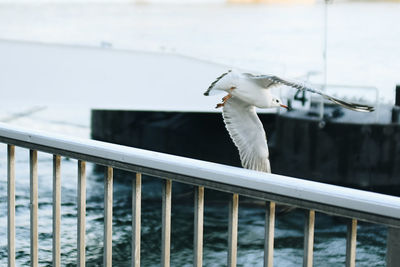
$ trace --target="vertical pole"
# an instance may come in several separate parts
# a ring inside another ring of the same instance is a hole
[[[308,210],[307,212],[306,210],[306,215],[304,229],[304,250],[303,263],[303,267],[312,267],[313,265],[313,255],[314,235],[315,214],[315,210]]]
[[[85,228],[86,206],[86,165],[85,161],[78,160],[78,195],[77,200],[78,204],[77,233],[78,231],[77,246],[77,266],[81,267],[85,267],[85,232],[86,226]]]
[[[8,188],[7,186],[8,194],[8,267],[15,267],[15,145],[8,145],[7,148],[8,152],[7,159],[7,170]]]
[[[161,266],[166,267],[170,267],[170,246],[171,224],[171,204],[172,184],[172,180],[165,180],[164,183],[162,193],[162,253]]]
[[[272,267],[273,265],[273,258],[274,242],[274,238],[275,216],[275,202],[267,202],[266,204],[265,221],[265,232],[264,243],[265,241],[264,248],[264,267]]]
[[[104,253],[103,266],[108,267],[112,267],[112,222],[113,200],[113,167],[106,167],[105,175],[104,180],[104,234]]]
[[[37,164],[37,150],[30,150],[30,239],[31,263],[31,267],[38,267],[38,187]]]
[[[396,94],[395,95],[395,106],[400,106],[400,84],[397,84],[395,90]]]
[[[239,198],[238,194],[233,194],[231,200],[229,204],[229,216],[228,237],[228,267],[232,267],[236,266],[237,260],[237,246],[238,224],[238,210]]]
[[[323,32],[323,90],[321,91],[326,91],[327,83],[327,41],[328,21],[328,4],[329,0],[325,0],[324,3],[324,19],[323,23],[324,27]],[[320,112],[319,117],[321,121],[323,119],[324,111],[324,98],[321,97],[320,108]]]
[[[396,85],[395,94],[395,104],[392,109],[392,117],[391,122],[394,123],[399,124],[400,122],[400,84]],[[376,92],[377,96],[379,93],[378,89]],[[375,113],[378,114],[378,112]],[[378,100],[378,97],[377,98]]]
[[[346,267],[355,267],[356,253],[356,246],[357,226],[357,221],[356,219],[352,219],[348,224],[347,229],[347,234],[346,253]]]
[[[390,227],[388,228],[387,239],[387,246],[386,261],[387,267],[395,267],[399,265],[400,261],[400,228],[396,228]]]
[[[58,155],[53,155],[53,266],[58,267],[60,266],[60,241],[61,243],[60,234],[61,212],[61,177],[60,173],[61,163],[61,157]]]
[[[195,186],[194,207],[194,266],[197,267],[201,267],[202,265],[203,249],[203,232],[204,204],[204,187],[202,186],[197,186],[196,188]]]
[[[136,178],[132,182],[132,263],[132,267],[140,267],[140,253],[141,231],[141,188],[142,178],[141,173],[136,173]]]

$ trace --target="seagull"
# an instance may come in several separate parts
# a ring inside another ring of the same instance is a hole
[[[309,87],[305,85],[270,75],[255,75],[248,73],[242,73],[230,70],[220,76],[212,83],[204,94],[207,96],[215,91],[224,91],[229,94],[222,98],[222,103],[217,104],[216,108],[224,108],[222,113],[225,125],[231,138],[238,149],[242,166],[247,169],[270,173],[271,169],[269,158],[269,153],[265,131],[261,122],[256,112],[256,107],[261,108],[283,107],[289,109],[278,97],[272,95],[269,89],[276,86],[285,85],[301,90],[308,91],[319,94],[335,103],[352,110],[363,112],[372,112],[374,108],[366,105],[351,103],[335,98],[315,89]]]
[[[291,81],[287,79],[283,79],[277,76],[271,75],[254,75],[250,73],[243,73],[236,71],[229,70],[228,72],[224,73],[215,80],[209,87],[204,94],[207,96],[215,91],[224,91],[228,93],[222,100],[222,103],[217,104],[216,108],[223,107],[228,100],[233,96],[237,97],[243,101],[260,108],[264,108],[283,107],[289,109],[286,105],[282,104],[282,100],[277,97],[272,95],[269,89],[275,87],[285,85],[300,90],[318,94],[327,99],[341,106],[351,110],[362,112],[370,112],[374,111],[374,107],[366,105],[348,102],[329,95],[319,90],[310,87],[302,83]]]

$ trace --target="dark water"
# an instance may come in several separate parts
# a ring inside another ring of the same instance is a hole
[[[210,190],[206,190],[205,195],[206,201],[204,219],[204,266],[225,266],[227,257],[228,195]],[[173,183],[171,266],[191,266],[193,262],[192,254],[193,244],[193,187]],[[143,176],[142,222],[142,237],[141,254],[142,266],[158,266],[160,261],[161,213],[161,185],[158,179]],[[113,238],[113,266],[126,266],[130,265],[131,235],[131,189],[130,176],[116,171],[114,183]],[[263,254],[264,219],[264,207],[259,203],[250,202],[242,197],[239,212],[238,266],[262,266]],[[102,266],[103,238],[103,174],[89,164],[87,170],[87,210],[86,253],[88,266]],[[76,204],[77,177],[77,160],[62,159],[62,225],[61,229],[62,243],[62,262],[64,266],[76,266],[76,224],[77,204]],[[316,213],[314,256],[315,266],[334,266],[343,265],[345,261],[346,220]],[[16,148],[16,254],[18,267],[29,265],[29,166],[28,162],[29,150]],[[276,266],[298,266],[302,264],[303,244],[304,210],[296,210],[288,214],[277,216],[275,231],[275,242],[274,261]],[[52,222],[52,156],[44,153],[39,153],[39,261],[41,266],[51,266]],[[382,226],[359,222],[357,240],[357,266],[385,266],[386,228]],[[0,266],[5,266],[7,261],[7,218],[6,145],[0,144]]]

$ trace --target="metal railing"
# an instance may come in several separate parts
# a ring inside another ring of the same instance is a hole
[[[162,204],[162,247],[161,260],[162,266],[170,266],[171,209],[172,181],[195,185],[194,212],[194,266],[202,266],[203,236],[204,187],[231,193],[229,214],[228,266],[236,266],[239,195],[260,199],[266,201],[264,256],[264,266],[273,266],[273,259],[275,212],[275,203],[296,206],[307,210],[304,234],[304,255],[303,266],[312,266],[313,260],[314,225],[316,212],[320,212],[350,218],[347,237],[346,266],[355,266],[357,221],[361,220],[388,226],[387,261],[388,266],[395,266],[400,260],[399,230],[400,226],[400,198],[386,195],[325,184],[283,176],[258,172],[254,171],[160,153],[91,140],[73,138],[27,130],[0,123],[0,142],[8,145],[8,258],[9,266],[15,266],[15,146],[30,149],[30,156],[31,266],[38,266],[38,213],[37,150],[53,154],[53,266],[60,266],[60,222],[61,193],[60,172],[61,156],[77,159],[78,165],[77,266],[85,266],[85,237],[86,185],[85,162],[90,162],[106,166],[104,181],[104,266],[112,266],[112,215],[113,169],[115,168],[137,173],[132,183],[132,266],[140,266],[141,200],[141,174],[146,174],[163,179]]]

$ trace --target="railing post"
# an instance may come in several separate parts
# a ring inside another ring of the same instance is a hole
[[[61,211],[61,177],[60,173],[61,163],[61,157],[58,155],[53,155],[53,266],[58,267],[60,266],[60,247],[61,249],[60,242],[61,242],[60,235]]]
[[[141,173],[136,173],[136,178],[132,182],[132,264],[131,262],[132,267],[140,267],[140,258],[141,226],[141,191],[142,177]]]
[[[7,153],[7,176],[8,183],[7,187],[8,195],[8,267],[15,267],[15,145],[8,145],[7,148],[8,152]]]
[[[273,265],[273,258],[274,242],[274,238],[275,216],[275,202],[266,202],[265,221],[265,226],[264,247],[264,267],[272,267]]]
[[[346,253],[346,267],[355,267],[356,255],[356,247],[357,227],[357,221],[356,219],[352,219],[348,224],[347,228],[347,232]]]
[[[85,161],[78,160],[78,194],[77,198],[78,206],[77,230],[78,234],[77,243],[77,266],[81,267],[85,267],[85,234],[86,226],[85,228],[86,214],[86,165]]]
[[[31,267],[38,267],[38,186],[37,163],[37,150],[30,150],[30,235]]]
[[[162,193],[162,247],[162,251],[161,266],[166,267],[170,267],[170,246],[171,224],[171,203],[172,185],[172,181],[168,179],[164,181]]]
[[[237,194],[233,194],[229,204],[229,215],[228,236],[228,267],[232,267],[236,266],[237,260],[237,246],[238,224],[238,213],[239,195]]]
[[[195,188],[194,203],[194,266],[197,267],[202,267],[203,247],[203,225],[204,219],[203,221],[204,215],[204,187],[200,186],[196,186]]]
[[[113,201],[113,167],[106,167],[105,175],[104,180],[104,250],[103,267],[112,267],[112,223]]]
[[[303,263],[303,267],[312,267],[313,265],[313,255],[314,235],[315,211],[314,210],[307,210],[306,212],[306,216],[304,228],[304,250]]]
[[[399,266],[400,260],[400,228],[388,227],[387,240],[387,246],[386,261],[387,267],[395,267]]]

